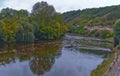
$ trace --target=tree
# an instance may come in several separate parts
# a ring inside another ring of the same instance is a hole
[[[13,17],[14,13],[13,15],[14,11],[15,10],[8,8],[3,9],[1,10],[1,14],[2,18],[6,18],[5,17],[9,18]]]
[[[15,42],[15,35],[18,28],[17,21],[18,20],[13,18],[9,19],[5,18],[7,19],[2,20],[1,23],[1,35],[0,35],[2,40],[5,42]]]
[[[20,19],[20,18],[24,18],[29,16],[29,12],[26,10],[20,9],[22,10],[16,11],[14,13],[14,17]]]
[[[44,14],[49,15],[56,13],[55,12],[55,10],[53,6],[47,4],[49,3],[43,1],[42,2],[38,2],[35,4],[34,5],[32,11],[32,15],[34,15],[39,14],[44,12]],[[47,11],[49,12],[46,12]]]
[[[15,18],[20,19],[18,18],[28,17],[29,16],[29,12],[26,10],[20,9],[22,10],[17,11],[19,10],[15,10],[10,8],[4,8],[3,10],[2,8],[0,15],[0,19],[5,18]]]
[[[3,21],[0,21],[0,44],[4,43],[3,42],[3,35],[4,37],[2,29]]]
[[[114,44],[115,46],[119,44],[120,42],[120,20],[119,20],[115,22],[114,27]]]
[[[52,39],[56,39],[61,37],[62,36],[63,36],[67,29],[65,25],[63,24],[64,20],[64,17],[60,14],[56,12],[55,11],[54,7],[50,5],[49,5],[45,2],[40,2],[36,3],[33,7],[31,15],[31,20],[32,20],[38,24],[39,26],[40,27],[36,26],[40,29],[39,30],[37,29],[39,31],[35,32],[35,35],[36,39],[40,39],[44,40],[45,38],[45,40]]]
[[[35,38],[37,40],[41,39],[46,40],[51,39],[55,39],[59,38],[64,35],[67,29],[63,22],[64,22],[63,20],[63,16],[59,13],[55,12],[55,10],[53,6],[47,4],[47,2],[42,2],[44,1],[36,3],[33,7],[31,15],[27,10],[16,10],[9,8],[2,9],[0,13],[0,42],[2,41],[6,42],[10,42],[25,43],[29,43],[34,42]]]
[[[34,33],[34,29],[32,23],[31,25],[28,19],[20,19],[18,23],[19,27],[16,34],[16,42],[21,43],[30,43],[34,42],[35,38]]]

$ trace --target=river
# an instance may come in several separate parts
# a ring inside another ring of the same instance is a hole
[[[56,41],[42,42],[38,42],[33,44],[29,44],[25,45],[26,44],[18,45],[7,45],[1,46],[0,51],[0,76],[90,76],[91,71],[97,68],[98,65],[107,57],[108,53],[104,52],[105,51],[109,52],[110,50],[110,43],[101,41],[97,38],[87,38],[75,36],[66,36],[65,40],[61,41]],[[98,50],[95,48],[99,48],[99,50]],[[103,45],[104,43],[104,47]]]

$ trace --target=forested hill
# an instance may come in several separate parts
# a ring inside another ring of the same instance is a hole
[[[98,8],[94,8],[81,10],[71,11],[63,13],[63,14],[65,18],[64,20],[65,22],[66,23],[70,25],[75,25],[75,24],[79,25],[94,26],[107,26],[111,27],[116,20],[120,18],[120,5],[116,5],[118,6],[110,6]]]

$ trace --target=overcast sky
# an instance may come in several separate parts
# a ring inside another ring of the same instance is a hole
[[[43,1],[47,1],[49,4],[54,6],[57,12],[63,12],[73,10],[83,9],[88,8],[98,7],[102,7],[107,6],[116,5],[120,4],[120,0],[0,0],[0,9],[7,7],[13,8],[16,9],[26,9],[30,11],[31,11],[32,7],[35,3],[39,1],[39,2]]]

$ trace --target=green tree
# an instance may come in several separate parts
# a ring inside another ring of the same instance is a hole
[[[114,27],[114,44],[115,46],[119,44],[120,42],[120,20],[119,20],[115,22]]]
[[[21,19],[21,21],[20,19],[18,23],[19,27],[16,34],[16,42],[21,43],[30,43],[34,42],[35,38],[34,33],[34,29],[32,23],[31,25],[28,19]]]
[[[12,42],[23,43],[27,43],[34,42],[35,38],[37,40],[44,39],[42,40],[46,39],[44,40],[52,39],[56,39],[62,37],[65,33],[67,29],[63,22],[64,22],[63,17],[60,13],[55,12],[55,10],[53,6],[47,4],[47,2],[42,2],[44,1],[36,3],[33,7],[31,15],[27,10],[16,10],[9,8],[5,8],[1,10],[0,15],[0,43],[1,41],[8,42]]]
[[[1,26],[0,25],[1,29],[1,39],[6,42],[15,42],[15,35],[18,28],[17,21],[18,20],[13,18],[9,19],[5,18],[7,19],[2,20],[0,24]]]
[[[55,11],[54,7],[50,5],[49,5],[45,2],[40,2],[36,3],[33,7],[31,15],[32,18],[30,19],[35,21],[33,22],[36,22],[39,26],[40,27],[36,26],[40,29],[39,30],[37,29],[39,31],[35,32],[35,34],[36,39],[46,39],[44,40],[52,39],[56,39],[61,37],[66,31],[66,26],[63,24],[64,20],[63,16],[60,14],[56,12]]]
[[[2,8],[0,15],[0,19],[7,18],[19,18],[28,17],[29,16],[29,12],[26,10],[20,9],[22,10],[17,11],[19,10],[15,10],[10,8],[4,8],[3,10]]]

